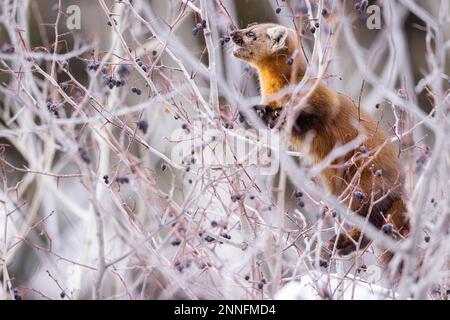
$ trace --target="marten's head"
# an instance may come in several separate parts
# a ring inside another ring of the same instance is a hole
[[[285,56],[285,60],[289,58],[299,46],[299,42],[296,35],[295,31],[289,28],[277,24],[269,23],[264,23],[262,24],[253,24],[244,29],[233,31],[230,35],[235,44],[235,48],[233,52],[234,56],[250,63],[257,63],[276,56],[281,55]]]

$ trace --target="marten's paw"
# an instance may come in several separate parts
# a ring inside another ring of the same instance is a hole
[[[268,108],[268,106],[266,105],[259,104],[261,105],[257,105],[253,106],[253,108],[259,117],[261,117],[267,112]]]
[[[362,235],[360,231],[356,229],[352,229],[347,233],[341,233],[337,236],[332,237],[329,242],[329,249],[332,251],[336,242],[336,248],[338,255],[342,256],[347,255],[357,250],[358,243],[360,238],[362,237],[361,244],[359,245],[359,249],[363,249],[371,242],[367,238]]]
[[[279,116],[281,115],[281,110],[279,109],[272,109],[267,105],[254,105],[253,108],[258,116],[259,116],[268,127],[270,129],[274,128],[277,124],[279,120]]]

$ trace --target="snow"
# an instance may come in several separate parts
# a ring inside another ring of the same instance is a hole
[[[386,299],[390,300],[399,296],[393,291],[382,287],[382,286],[371,283],[358,277],[348,276],[344,279],[336,274],[331,274],[315,272],[310,275],[303,275],[298,280],[289,282],[275,294],[275,300],[312,300],[325,299],[362,300],[382,300]]]

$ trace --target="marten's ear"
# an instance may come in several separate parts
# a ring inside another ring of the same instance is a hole
[[[267,34],[269,37],[271,41],[271,50],[272,52],[276,52],[280,50],[285,47],[287,37],[288,33],[288,29],[286,27],[282,26],[278,26],[267,29]]]

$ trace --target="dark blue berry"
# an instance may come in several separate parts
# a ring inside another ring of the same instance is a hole
[[[389,235],[390,234],[393,232],[393,225],[392,223],[388,223],[382,226],[382,230],[384,233]]]
[[[356,191],[354,194],[356,199],[360,201],[363,201],[365,198],[364,192],[363,194],[361,191]]]
[[[147,133],[148,127],[148,122],[145,120],[142,120],[138,121],[138,128],[145,134]]]

